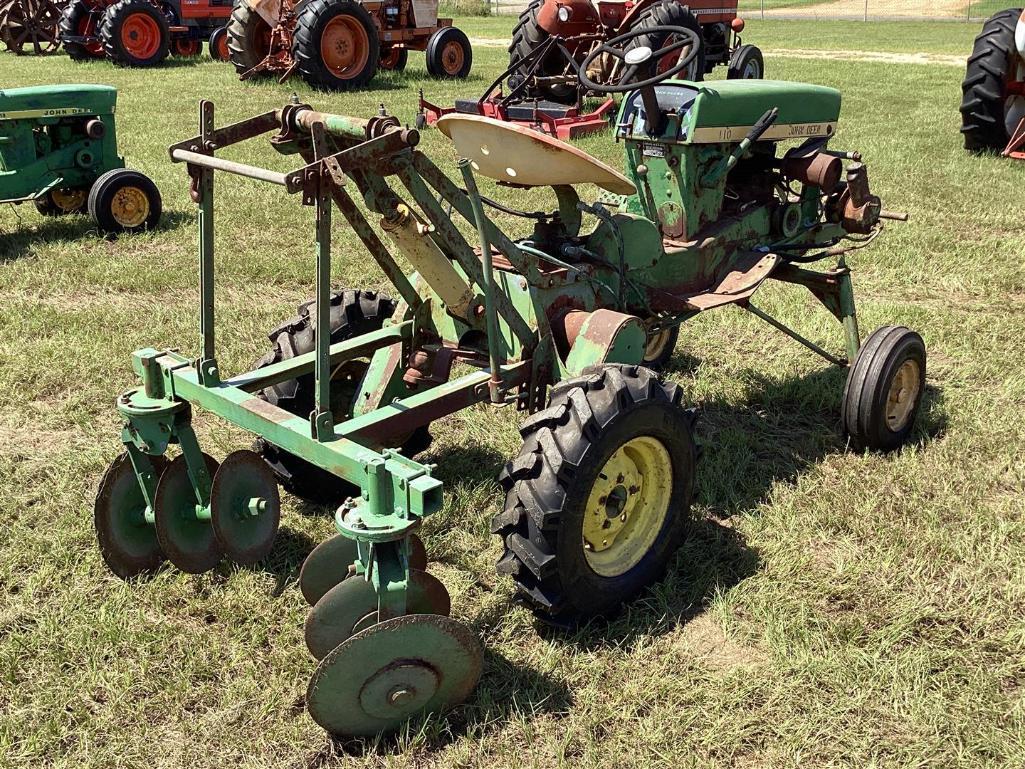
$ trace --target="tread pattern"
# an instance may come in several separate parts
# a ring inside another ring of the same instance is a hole
[[[976,37],[973,52],[967,63],[966,75],[962,85],[963,98],[960,108],[965,149],[972,151],[992,149],[1003,150],[1010,138],[1005,123],[1006,82],[1016,53],[1014,43],[1015,27],[1023,9],[1019,8],[1006,10],[993,15],[984,25],[981,33]]]
[[[98,33],[103,45],[105,56],[111,61],[122,66],[154,66],[163,61],[170,54],[170,40],[169,23],[165,15],[146,0],[120,0],[106,9],[99,24]],[[160,27],[163,38],[163,46],[153,57],[144,61],[137,60],[130,56],[121,44],[121,28],[128,15],[138,12],[150,12]]]
[[[349,0],[310,0],[297,17],[292,46],[292,54],[296,64],[297,71],[306,82],[316,87],[338,90],[353,90],[365,86],[376,74],[380,53],[380,46],[377,28],[370,14],[360,3]],[[356,17],[368,32],[370,47],[369,58],[364,68],[357,76],[344,80],[339,78],[328,69],[321,57],[321,38],[323,27],[332,18],[343,13]]]
[[[89,7],[81,0],[75,0],[63,9],[58,26],[59,38],[63,40],[71,36],[77,36],[80,20],[89,13]],[[82,61],[102,58],[102,54],[93,54],[83,44],[63,42],[63,47],[72,61]]]
[[[700,24],[687,5],[682,5],[674,0],[663,0],[641,12],[634,23],[630,28],[630,32],[658,26],[674,26],[688,28],[697,33],[698,39],[703,41],[703,34]],[[656,51],[667,43],[665,35],[637,37],[626,46],[627,51],[644,45]],[[702,41],[697,56],[688,68],[694,76],[688,79],[696,81],[703,80],[705,69],[704,45]],[[652,75],[639,73],[636,79],[642,79]],[[688,70],[684,70],[677,77],[686,75]]]
[[[504,551],[496,566],[499,573],[513,578],[520,596],[540,614],[555,618],[573,613],[572,601],[561,582],[557,561],[560,517],[568,502],[567,487],[586,459],[588,449],[612,419],[630,405],[653,401],[680,406],[683,392],[676,384],[662,384],[653,372],[641,366],[607,366],[591,368],[582,375],[557,384],[552,390],[549,406],[525,420],[521,426],[522,448],[500,473],[499,481],[506,494],[506,508],[492,518],[491,531],[503,539]],[[687,410],[690,427],[696,421],[696,410]],[[677,539],[673,546],[678,545],[682,528],[677,526]],[[686,519],[686,511],[681,511],[680,520]]]
[[[512,32],[512,38],[508,50],[510,55],[509,66],[526,56],[548,37],[548,33],[541,29],[537,21],[537,15],[544,0],[532,0],[520,15]],[[576,89],[571,85],[558,85],[540,89],[527,88],[524,94],[529,97],[548,98],[561,103],[573,103],[576,99]],[[545,74],[554,74],[563,70],[563,59],[560,53],[556,52],[546,59],[539,71]],[[514,73],[510,78],[509,88],[514,88],[522,78],[521,73]]]
[[[236,72],[240,76],[254,67],[263,60],[267,52],[255,50],[255,44],[261,27],[267,27],[266,23],[256,12],[251,9],[245,0],[241,0],[235,4],[226,26],[227,44],[229,55],[229,60],[235,68]]]

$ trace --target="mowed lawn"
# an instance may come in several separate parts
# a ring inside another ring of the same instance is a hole
[[[949,66],[767,58],[770,76],[838,86],[845,94],[837,147],[861,150],[886,207],[911,213],[910,223],[891,223],[874,245],[851,256],[863,333],[892,322],[918,329],[929,347],[928,393],[913,444],[892,457],[847,452],[837,430],[843,375],[740,310],[716,311],[687,324],[668,374],[704,412],[698,435],[705,447],[691,533],[666,578],[614,620],[567,633],[548,630],[511,602],[512,584],[494,573],[500,543],[488,534],[489,518],[503,503],[494,476],[518,447],[517,413],[480,407],[437,422],[429,457],[447,486],[446,506],[424,526],[432,568],[453,594],[453,615],[471,624],[487,648],[483,681],[464,706],[393,737],[364,743],[333,744],[305,712],[304,695],[314,665],[301,640],[307,608],[295,584],[307,551],[332,533],[329,512],[285,498],[280,543],[262,566],[189,577],[169,567],[148,580],[126,585],[106,572],[91,530],[93,497],[103,470],[120,450],[114,397],[135,383],[128,356],[142,345],[198,350],[196,228],[184,167],[170,164],[166,147],[196,133],[198,99],[214,99],[220,124],[280,106],[295,92],[321,110],[368,116],[381,104],[412,123],[418,87],[442,102],[479,91],[505,67],[502,47],[480,47],[467,83],[432,83],[416,54],[404,76],[379,75],[373,91],[347,95],[311,93],[300,82],[239,84],[229,66],[205,59],[144,71],[0,54],[0,86],[97,81],[119,87],[118,133],[128,164],[151,175],[164,193],[165,218],[158,232],[112,242],[98,238],[85,218],[43,220],[30,205],[0,212],[0,767],[553,767],[822,766],[1021,767],[1025,762],[1025,240],[1025,164],[963,153],[958,130],[961,69]],[[217,183],[218,352],[222,370],[237,373],[266,350],[266,333],[310,294],[314,270],[312,211],[271,186],[226,177]],[[824,36],[832,48],[969,53],[976,29],[961,25],[843,25],[751,22],[745,37],[769,49],[814,48]],[[820,344],[841,347],[839,325],[798,290],[769,287],[757,302]],[[336,286],[388,288],[337,216],[334,268]],[[217,458],[249,444],[249,437],[198,411],[194,417],[203,447]],[[454,175],[455,153],[437,131],[427,130],[421,146]],[[472,37],[507,37],[513,20],[461,22]],[[623,147],[592,137],[580,146],[618,166]],[[231,156],[288,168],[264,142]],[[544,192],[512,192],[487,185],[488,192],[533,210]]]

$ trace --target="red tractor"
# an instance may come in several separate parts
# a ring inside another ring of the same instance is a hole
[[[467,35],[452,25],[452,19],[438,18],[438,0],[238,0],[227,28],[229,55],[241,79],[273,74],[283,81],[294,73],[314,87],[342,91],[362,88],[373,78],[378,69],[403,70],[410,50],[425,51],[427,72],[435,78],[465,78],[471,69],[472,51]]]
[[[169,55],[190,57],[201,54],[203,40],[209,40],[213,58],[224,58],[223,29],[232,11],[232,0],[73,0],[62,12],[59,28],[62,45],[73,60],[106,58],[122,66],[147,67],[159,64]]]

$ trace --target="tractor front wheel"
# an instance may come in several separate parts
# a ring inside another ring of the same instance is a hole
[[[71,60],[78,61],[103,58],[104,52],[102,43],[98,41],[90,43],[71,42],[66,38],[96,35],[97,31],[99,16],[84,0],[74,0],[63,9],[58,27],[59,35],[63,46]]]
[[[230,52],[228,47],[226,27],[219,27],[212,32],[209,38],[208,48],[211,58],[220,61],[230,61]]]
[[[378,68],[380,49],[377,27],[368,11],[359,3],[352,0],[312,0],[300,11],[296,24],[292,53],[299,72],[304,80],[315,87],[342,91],[363,88],[374,76]]]
[[[472,48],[466,35],[460,30],[453,27],[445,27],[436,31],[429,40],[426,52],[426,64],[428,72],[432,77],[438,78],[461,79],[467,77],[472,64]]]
[[[170,50],[173,56],[184,58],[192,58],[200,56],[202,52],[202,41],[198,39],[182,38],[177,38],[172,41]]]
[[[124,233],[134,233],[155,228],[161,216],[162,202],[160,194],[154,183],[142,173],[127,169],[115,169],[99,177],[90,189],[87,205],[89,214],[101,231],[109,235]]]
[[[36,199],[34,203],[37,210],[41,215],[53,217],[83,212],[86,207],[88,190],[79,188],[64,188],[53,190],[45,194],[42,198]]]
[[[1012,98],[1008,92],[1008,83],[1015,77],[1017,54],[1015,43],[1015,30],[1022,8],[1000,11],[988,20],[975,41],[972,55],[968,60],[965,79],[962,84],[963,99],[960,108],[965,149],[972,151],[1003,150],[1009,142],[1011,133],[1025,114],[1025,97]]]
[[[499,478],[506,494],[506,509],[492,520],[492,531],[502,537],[505,550],[497,569],[513,578],[520,594],[541,615],[562,620],[610,614],[662,575],[670,558],[681,542],[694,490],[696,451],[692,433],[694,414],[680,406],[681,390],[675,385],[663,385],[652,371],[639,366],[607,365],[554,387],[549,407],[528,419],[521,428],[524,441],[520,454],[505,467]]]
[[[100,24],[99,32],[106,56],[117,65],[132,67],[149,67],[161,63],[170,53],[170,33],[168,20],[158,8],[147,0],[120,0],[107,8]]]
[[[861,347],[850,369],[843,394],[841,419],[843,428],[855,448],[861,450],[892,451],[905,444],[910,436],[925,392],[926,352],[924,342],[919,334],[904,327],[884,326],[873,332]]]
[[[733,52],[729,62],[727,74],[727,79],[763,79],[765,71],[763,55],[760,49],[752,45],[742,45]]]
[[[229,59],[240,77],[246,74],[263,61],[270,52],[271,47],[272,29],[264,19],[250,7],[246,0],[242,0],[235,4],[226,28],[226,43]],[[211,51],[216,50],[211,45]]]
[[[296,456],[260,439],[256,447],[283,487],[294,495],[316,503],[337,504],[358,490],[340,478]],[[381,329],[397,308],[394,300],[372,291],[345,290],[333,293],[330,300],[331,340],[333,344]],[[311,300],[300,305],[298,315],[284,322],[267,335],[274,348],[254,365],[259,369],[315,350],[315,302]],[[308,417],[315,407],[315,383],[312,373],[265,388],[257,394],[269,403],[297,416]],[[365,361],[353,360],[332,370],[331,397],[334,421],[339,422],[351,416],[351,408],[367,365]],[[415,431],[402,447],[402,452],[410,456],[427,448],[431,439],[426,427]]]

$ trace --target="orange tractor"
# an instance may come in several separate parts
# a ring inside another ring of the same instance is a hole
[[[145,67],[157,65],[170,55],[189,57],[201,55],[204,40],[209,40],[211,55],[215,58],[226,58],[223,28],[231,13],[233,0],[104,0],[73,0],[64,8],[59,25],[61,42],[72,60],[107,58],[122,66]]]
[[[351,90],[365,86],[379,69],[401,70],[406,66],[409,50],[425,51],[428,74],[440,78],[465,78],[469,72],[472,61],[472,50],[466,34],[452,26],[452,19],[438,19],[438,0],[238,0],[227,28],[227,43],[231,60],[242,80],[261,75],[274,75],[283,81],[294,73],[315,87],[331,90]]]

